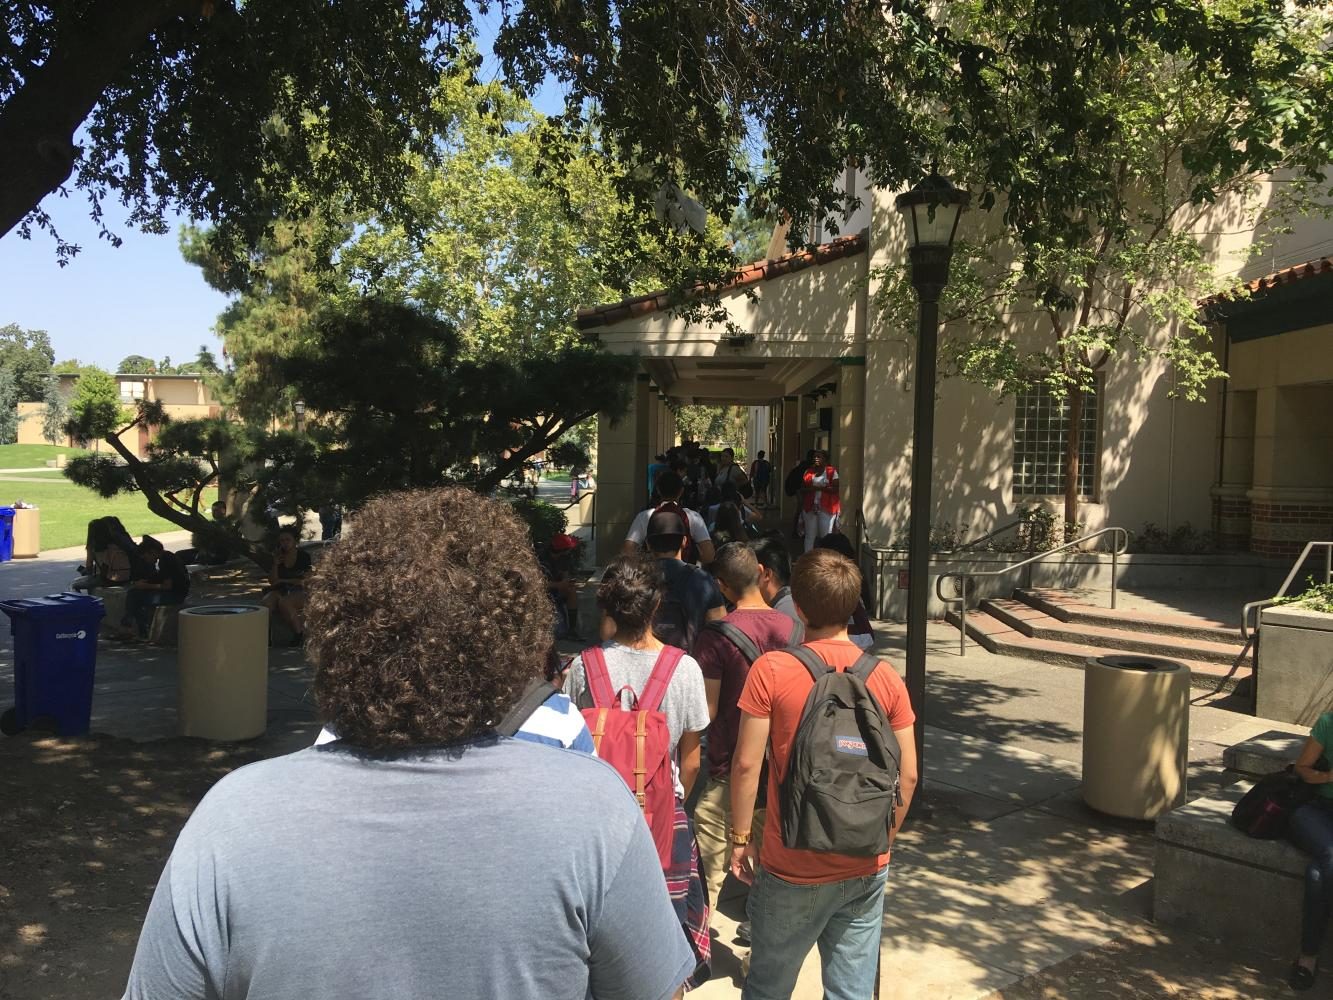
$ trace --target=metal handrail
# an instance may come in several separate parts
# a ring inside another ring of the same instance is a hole
[[[1003,534],[1025,523],[1024,518],[1019,518],[991,531],[991,532],[976,539],[960,546],[953,551],[965,551],[970,550]]]
[[[1324,584],[1333,583],[1333,541],[1310,541],[1305,546],[1276,594],[1270,598],[1245,604],[1241,612],[1240,632],[1246,643],[1232,665],[1233,672],[1244,660],[1254,646],[1257,638],[1259,620],[1258,613],[1265,609],[1274,605],[1284,597],[1305,563],[1316,549],[1324,549]],[[1250,622],[1252,614],[1254,618],[1254,632],[1251,631]]]
[[[1118,565],[1119,556],[1127,552],[1130,534],[1128,530],[1121,527],[1108,527],[1089,534],[1001,569],[981,572],[957,571],[940,574],[936,582],[936,595],[946,607],[946,615],[950,605],[957,605],[959,616],[960,644],[960,655],[964,655],[966,648],[966,624],[968,585],[969,580],[985,577],[998,577],[1028,566],[1028,585],[1031,585],[1031,565],[1058,553],[1079,547],[1092,540],[1113,533],[1117,539],[1110,551],[1112,558],[1112,570],[1110,608],[1116,608]],[[959,580],[959,595],[955,597],[946,596],[941,589],[943,582],[947,579]]]

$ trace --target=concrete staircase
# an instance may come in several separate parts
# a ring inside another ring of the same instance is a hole
[[[1063,591],[1017,589],[1010,599],[985,599],[967,614],[967,636],[991,652],[1081,668],[1089,656],[1139,653],[1178,660],[1190,668],[1194,686],[1215,690],[1229,690],[1252,675],[1248,657],[1233,674],[1232,665],[1244,646],[1238,628],[1194,615],[1171,615],[1093,606]],[[951,610],[946,619],[957,628],[960,616]]]

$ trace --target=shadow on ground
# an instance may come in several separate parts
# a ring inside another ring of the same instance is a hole
[[[0,741],[0,932],[0,997],[84,999],[117,996],[123,990],[142,918],[166,858],[181,827],[200,798],[220,778],[237,767],[313,741],[318,726],[308,720],[285,721],[279,713],[265,738],[245,744],[211,744],[200,740],[174,739],[145,744],[101,736],[65,740],[32,732]]]

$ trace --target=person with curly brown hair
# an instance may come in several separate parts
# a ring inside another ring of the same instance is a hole
[[[127,998],[381,998],[438,995],[517,998],[672,997],[696,965],[679,929],[652,837],[633,796],[613,768],[589,755],[506,737],[515,705],[543,674],[550,641],[552,606],[525,527],[506,504],[451,488],[384,495],[356,514],[355,531],[333,546],[310,579],[306,626],[319,717],[340,739],[242,768],[225,777],[206,795],[179,836],[148,911],[126,992]]]

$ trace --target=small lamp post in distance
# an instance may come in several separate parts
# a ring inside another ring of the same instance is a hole
[[[297,399],[294,403],[295,431],[299,435],[303,430],[306,406],[304,400]]]
[[[919,299],[918,330],[914,385],[914,409],[909,538],[906,679],[909,696],[917,719],[914,731],[921,781],[918,789],[924,789],[924,759],[926,636],[930,552],[931,498],[939,316],[938,301],[948,281],[954,241],[960,218],[970,201],[968,193],[957,188],[932,165],[930,174],[895,200],[908,228],[910,277]]]

